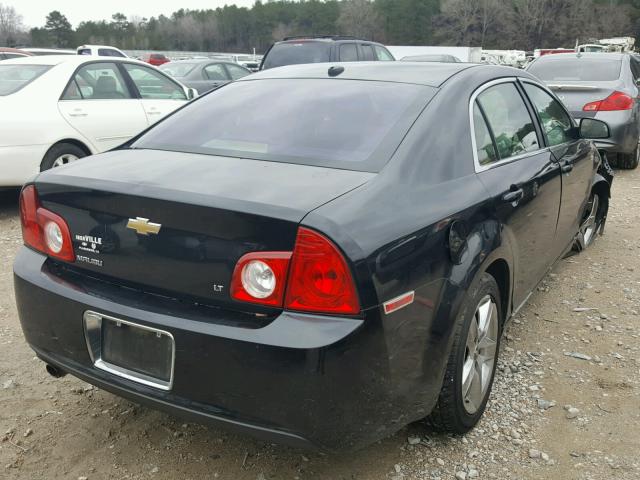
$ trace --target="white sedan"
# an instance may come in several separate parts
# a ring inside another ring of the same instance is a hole
[[[88,155],[105,151],[118,146],[184,104],[198,94],[148,64],[127,58],[107,58],[76,55],[31,57],[3,61],[0,65],[0,187],[20,186],[39,171],[62,165]]]

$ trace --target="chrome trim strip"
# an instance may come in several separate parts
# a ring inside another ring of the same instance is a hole
[[[566,89],[583,91],[587,91],[598,90],[599,87],[592,85],[586,85],[564,84],[556,84],[550,83],[546,85],[551,89],[556,89],[561,90]]]
[[[549,150],[548,146],[537,150],[528,152],[494,162],[488,165],[480,165],[477,153],[477,145],[475,135],[475,125],[473,115],[473,108],[476,100],[479,95],[490,87],[504,83],[513,83],[515,87],[519,77],[507,77],[495,80],[486,83],[481,86],[472,94],[469,105],[469,117],[471,129],[472,150],[474,162],[475,173],[479,173],[516,161],[536,155]],[[538,85],[534,82],[529,80],[531,84]]]
[[[87,310],[83,316],[83,324],[86,342],[89,354],[94,366],[99,369],[126,379],[142,384],[167,391],[171,390],[173,384],[174,376],[175,356],[176,350],[174,337],[170,332],[163,330],[154,328],[91,311]],[[168,382],[163,380],[159,379],[112,364],[103,360],[101,356],[102,334],[102,320],[105,319],[145,330],[169,337],[172,345],[170,378]]]

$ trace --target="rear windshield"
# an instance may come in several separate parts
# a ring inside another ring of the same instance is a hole
[[[330,44],[323,42],[307,42],[287,43],[282,43],[274,45],[265,58],[263,69],[272,68],[287,65],[330,62]]]
[[[154,149],[209,154],[373,172],[379,171],[389,159],[412,124],[434,93],[434,88],[419,85],[348,80],[312,79],[267,79],[232,83],[197,100],[157,125],[135,142],[131,148]],[[246,105],[261,105],[248,116]]]
[[[22,64],[18,65],[0,65],[0,96],[6,96],[16,92],[23,88],[48,70],[52,66],[44,65],[29,65]]]
[[[189,74],[195,67],[197,63],[181,63],[171,62],[159,67],[162,71],[174,77],[183,77]]]
[[[543,59],[535,61],[528,69],[528,72],[536,76],[545,82],[562,81],[613,81],[619,79],[622,65],[622,59],[602,58],[584,58],[571,57],[560,59]]]

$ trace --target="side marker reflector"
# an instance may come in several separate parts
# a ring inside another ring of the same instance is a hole
[[[415,292],[411,291],[394,298],[388,301],[383,304],[384,311],[387,315],[407,306],[413,303],[415,296]]]

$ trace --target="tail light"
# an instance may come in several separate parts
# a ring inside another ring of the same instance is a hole
[[[25,245],[53,257],[70,262],[75,261],[70,231],[64,219],[58,215],[44,208],[40,204],[37,191],[34,185],[28,185],[22,190],[20,198],[20,212],[23,238]]]
[[[596,101],[585,104],[582,111],[589,112],[616,111],[632,110],[634,104],[634,99],[630,96],[622,92],[616,91],[603,100]]]
[[[255,252],[244,255],[237,263],[232,276],[231,289],[231,297],[237,300],[273,306],[282,306],[291,252]]]
[[[282,307],[291,310],[330,314],[357,314],[360,309],[355,286],[348,264],[338,248],[327,238],[319,233],[300,226],[297,235],[294,252],[256,252],[245,255],[238,262],[234,270],[231,285],[231,295],[234,299],[247,302]]]

